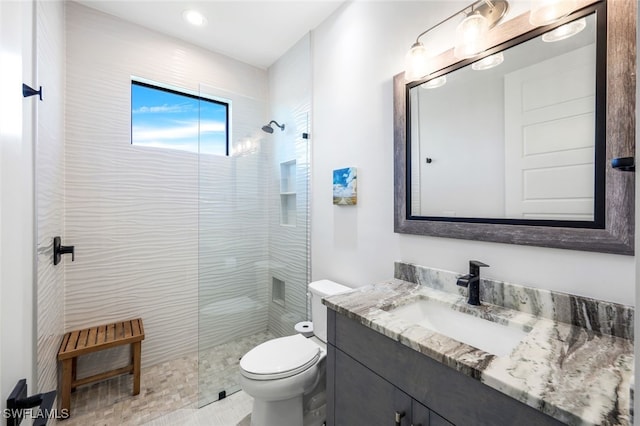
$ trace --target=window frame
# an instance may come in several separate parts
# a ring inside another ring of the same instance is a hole
[[[231,100],[201,94],[194,91],[158,82],[143,78],[131,76],[130,83],[130,145],[145,146],[134,143],[133,134],[133,87],[134,85],[165,92],[197,100],[200,102],[204,101],[223,106],[225,109],[225,148],[224,156],[230,157],[231,123],[231,118],[232,104]],[[194,152],[176,148],[164,148],[167,149],[179,150],[185,152]],[[201,115],[200,108],[198,111],[198,123],[200,123]],[[200,156],[200,144],[198,144],[198,150],[196,153]],[[212,155],[223,155],[221,154],[209,154]]]

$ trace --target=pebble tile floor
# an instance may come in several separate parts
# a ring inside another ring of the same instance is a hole
[[[197,353],[141,369],[141,393],[135,397],[131,395],[132,375],[123,375],[109,380],[80,387],[71,396],[72,417],[58,424],[65,426],[131,426],[144,425],[155,426],[174,425],[249,426],[252,398],[242,391],[234,392],[240,388],[238,366],[240,356],[258,344],[274,337],[269,332],[263,332],[201,352],[199,365]],[[227,392],[227,397],[198,409],[198,405],[217,399],[218,392],[224,388]]]

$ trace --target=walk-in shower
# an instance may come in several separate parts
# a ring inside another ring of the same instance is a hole
[[[199,222],[198,297],[199,349],[198,353],[199,405],[204,405],[239,391],[239,358],[256,345],[272,338],[294,333],[294,323],[307,319],[306,287],[308,280],[308,202],[309,158],[308,141],[302,138],[302,133],[307,132],[307,114],[300,115],[292,125],[295,133],[279,133],[268,138],[260,129],[266,110],[265,102],[231,93],[224,93],[215,88],[201,87],[202,95],[222,97],[230,100],[234,113],[230,135],[230,156],[199,154]],[[273,133],[272,123],[283,130],[285,125],[272,121],[261,129]]]

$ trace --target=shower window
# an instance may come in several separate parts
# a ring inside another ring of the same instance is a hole
[[[146,81],[131,80],[131,145],[179,150],[204,154],[229,155],[229,120],[230,102],[209,98],[180,89]]]

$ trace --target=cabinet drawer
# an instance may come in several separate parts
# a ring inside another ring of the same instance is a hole
[[[453,424],[418,402],[414,400],[412,402],[412,422],[411,426],[453,426]]]

